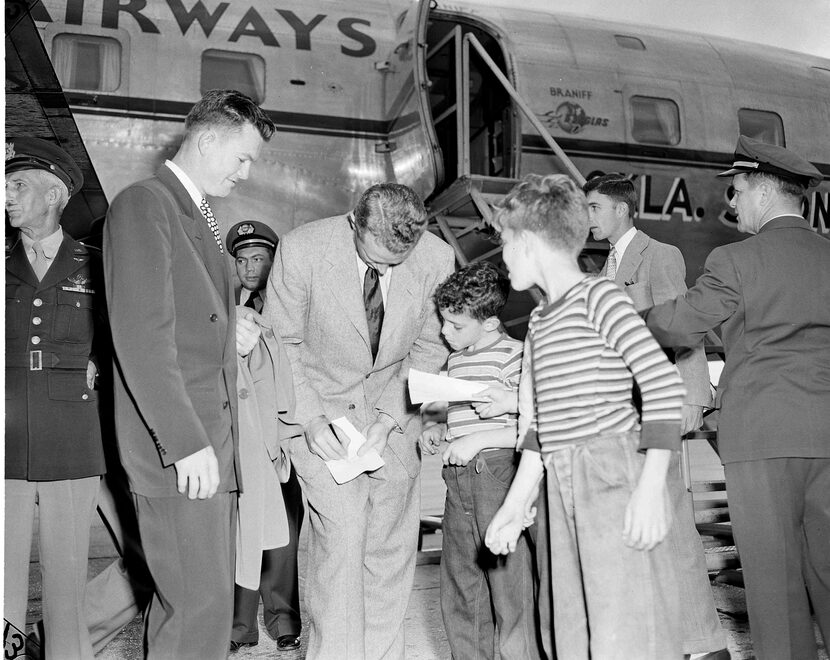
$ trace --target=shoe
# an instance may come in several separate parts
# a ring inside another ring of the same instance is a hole
[[[695,657],[695,660],[731,660],[731,656],[729,650],[725,648],[720,650],[707,653],[704,655]],[[691,656],[687,653],[684,657],[684,660],[688,660]]]
[[[293,650],[300,647],[300,636],[293,634],[287,634],[285,635],[280,635],[276,641],[278,650],[283,651]]]
[[[258,642],[257,641],[251,642],[239,642],[231,640],[230,645],[230,652],[233,653],[237,651],[243,647],[250,647],[257,646]]]

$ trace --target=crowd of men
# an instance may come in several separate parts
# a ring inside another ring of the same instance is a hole
[[[282,651],[301,646],[296,545],[307,502],[308,564],[303,599],[309,623],[308,658],[405,658],[404,619],[414,576],[419,521],[420,413],[406,398],[408,369],[437,373],[448,361],[433,293],[455,270],[452,249],[428,231],[424,203],[406,186],[386,182],[366,189],[351,212],[302,225],[280,238],[260,221],[241,221],[223,238],[207,197],[225,197],[248,175],[275,126],[251,99],[230,89],[207,92],[187,116],[182,145],[153,177],[125,188],[109,205],[101,253],[73,239],[60,227],[61,213],[84,182],[79,168],[62,149],[37,138],[9,138],[6,150],[6,213],[19,235],[6,256],[6,493],[4,617],[25,634],[29,559],[36,506],[43,591],[42,646],[47,658],[92,658],[137,612],[144,612],[146,657],[209,660],[258,641],[257,608],[261,597],[266,628]],[[731,516],[744,572],[754,649],[759,660],[816,658],[811,609],[826,641],[830,636],[830,242],[812,233],[801,215],[802,193],[822,175],[791,150],[740,138],[731,170],[740,229],[754,236],[713,251],[697,284],[686,292],[682,255],[634,228],[635,193],[628,178],[612,175],[590,181],[580,195],[595,237],[613,245],[602,274],[623,290],[676,364],[685,386],[678,436],[700,426],[704,408],[720,408],[719,449],[726,471]],[[673,559],[680,599],[676,649],[687,657],[728,658],[687,494],[680,484],[676,451],[666,464],[672,523],[656,543]],[[346,456],[348,440],[333,420],[345,416],[367,438],[359,453],[376,450],[385,465],[340,485],[325,463]],[[87,585],[88,538],[96,507],[107,522],[122,557]],[[569,604],[556,596],[562,576],[552,575],[553,623],[540,621],[545,652],[564,659],[584,657],[564,641]],[[714,327],[722,331],[726,363],[715,403],[710,397],[702,337]],[[537,556],[557,552],[556,538],[538,539]],[[510,278],[527,267],[514,260]],[[242,288],[234,287],[232,259]]]

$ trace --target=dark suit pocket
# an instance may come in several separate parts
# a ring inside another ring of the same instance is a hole
[[[91,341],[93,329],[93,296],[87,293],[73,292],[58,290],[57,294],[55,316],[53,326],[53,338],[57,341],[72,343],[80,343]]]
[[[93,402],[97,400],[97,392],[88,389],[86,382],[86,370],[57,370],[48,372],[48,392],[50,400],[61,401],[88,402]]]

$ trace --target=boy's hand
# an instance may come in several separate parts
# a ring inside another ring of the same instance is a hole
[[[481,451],[482,447],[475,434],[471,434],[450,442],[442,457],[444,465],[448,465],[465,466]]]
[[[436,454],[439,446],[446,434],[446,429],[444,424],[433,424],[423,430],[419,439],[419,444],[422,451],[432,455]]]
[[[488,399],[486,402],[474,402],[473,406],[477,414],[482,418],[490,418],[509,413],[517,413],[518,409],[518,391],[499,385],[495,385],[487,388],[477,394]]]
[[[521,509],[509,507],[506,503],[497,511],[487,529],[485,537],[485,545],[495,555],[505,555],[515,551],[518,539],[524,527],[524,513]]]
[[[634,490],[626,508],[624,522],[623,539],[627,546],[640,550],[650,550],[657,546],[665,537],[671,524],[671,513],[667,490],[664,483],[656,490],[641,483]]]

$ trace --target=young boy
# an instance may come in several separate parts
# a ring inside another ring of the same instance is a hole
[[[516,470],[516,414],[507,414],[481,419],[470,402],[450,403],[447,412],[447,423],[434,425],[423,432],[420,447],[433,455],[444,438],[450,443],[443,453],[443,477],[448,488],[442,528],[441,601],[444,623],[453,658],[491,658],[495,656],[495,631],[498,627],[500,658],[540,658],[534,614],[534,588],[531,553],[525,538],[518,539],[515,554],[505,561],[483,548],[484,531],[503,500]],[[443,320],[442,334],[453,351],[448,359],[448,375],[452,377],[515,389],[518,385],[522,355],[522,344],[503,333],[498,316],[506,301],[510,285],[491,263],[482,262],[469,265],[453,274],[437,288],[434,297]]]
[[[526,364],[530,365],[532,397],[521,391],[520,402],[532,401],[529,429],[521,441],[523,452],[518,472],[500,510],[496,513],[486,535],[486,545],[495,553],[512,552],[544,470],[547,474],[549,534],[556,651],[560,660],[586,660],[590,658],[635,658],[639,660],[669,660],[682,657],[679,641],[679,598],[671,553],[663,541],[671,521],[665,481],[668,462],[678,446],[684,387],[678,374],[647,330],[627,297],[610,280],[582,274],[576,260],[588,234],[589,223],[585,196],[568,177],[529,175],[507,195],[495,216],[512,285],[519,291],[538,285],[548,296],[532,313],[528,331]],[[631,401],[632,374],[642,393],[642,429]]]

